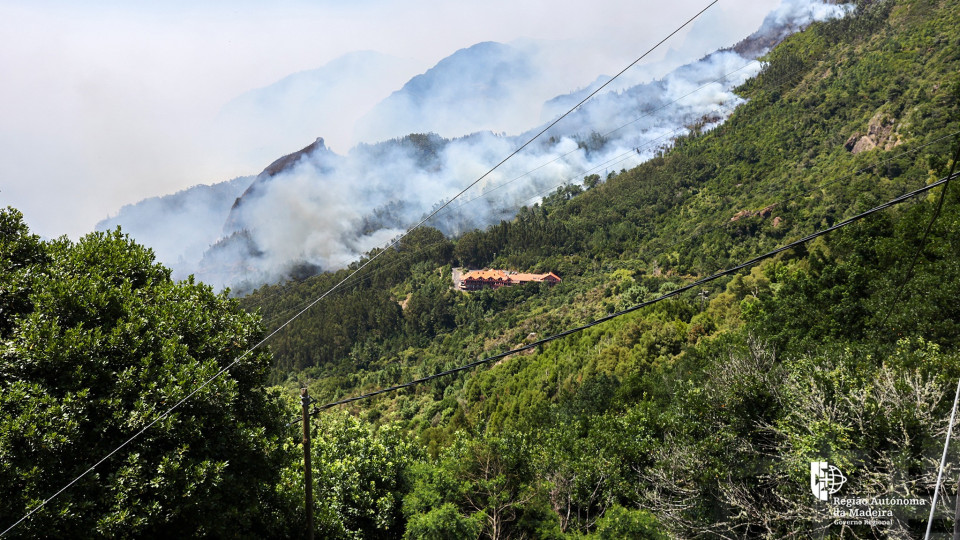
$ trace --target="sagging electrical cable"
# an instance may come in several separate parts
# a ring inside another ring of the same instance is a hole
[[[654,45],[614,76],[587,96],[565,113],[552,122],[485,173],[462,190],[458,194],[435,210],[401,235],[388,246],[366,261],[350,274],[331,288],[322,294],[300,311],[234,360],[179,401],[145,426],[55,493],[41,502],[0,534],[1,538],[42,508],[51,501],[136,439],[158,422],[165,418],[200,391],[260,347],[267,341],[326,297],[341,287],[344,283],[378,258],[382,253],[396,245],[407,236],[441,211],[528,146],[619,77],[654,51],[720,1],[714,0]]]
[[[935,182],[902,195],[822,230],[818,231],[735,266],[708,276],[651,300],[643,302],[584,324],[544,338],[535,342],[472,362],[459,367],[443,371],[405,383],[324,404],[315,408],[317,412],[341,405],[412,387],[441,377],[468,370],[481,365],[535,348],[556,340],[582,331],[627,314],[676,296],[688,290],[695,288],[724,276],[732,274],[824,235],[858,221],[875,213],[896,205],[949,182],[955,175],[950,175]]]

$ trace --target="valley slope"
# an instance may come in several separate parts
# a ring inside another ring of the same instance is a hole
[[[453,530],[552,537],[577,534],[711,536],[784,536],[823,531],[831,535],[912,536],[922,529],[928,507],[897,507],[883,527],[832,525],[830,511],[809,493],[809,462],[828,461],[848,474],[843,496],[930,499],[951,390],[959,376],[960,257],[958,192],[953,185],[910,274],[906,273],[936,206],[936,194],[883,213],[729,278],[713,282],[694,295],[672,299],[492,365],[347,406],[356,423],[375,434],[397,428],[420,443],[427,455],[409,454],[408,486],[393,488],[412,538]],[[724,124],[677,138],[672,147],[639,167],[585,178],[583,184],[564,187],[498,224],[451,240],[435,229],[420,229],[278,334],[271,345],[276,359],[274,381],[292,390],[305,384],[319,401],[330,401],[429,375],[547,336],[650,298],[824,228],[947,174],[957,140],[960,44],[954,32],[960,12],[952,2],[904,0],[860,3],[853,15],[793,35],[766,56],[764,70],[736,90],[746,100]],[[241,301],[275,327],[357,267],[259,289]],[[492,267],[560,274],[564,283],[554,287],[532,285],[466,294],[450,287],[453,266]],[[334,434],[345,418],[332,411],[320,420],[321,432]]]
[[[546,126],[535,127],[545,100],[559,89],[539,62],[543,52],[536,47],[483,43],[457,52],[410,81],[366,115],[360,124],[375,127],[372,141],[390,134],[403,134],[395,138],[360,144],[341,156],[320,145],[324,152],[299,152],[281,167],[269,166],[231,208],[218,208],[214,215],[230,214],[225,224],[198,230],[200,238],[215,238],[201,260],[181,253],[163,260],[171,265],[183,257],[187,262],[178,266],[216,287],[229,286],[239,293],[263,284],[345,266],[369,250],[383,245],[480,176]],[[457,205],[428,224],[451,236],[511,218],[521,206],[538,200],[558,186],[579,183],[585,174],[603,175],[650,159],[680,136],[719,125],[743,100],[733,90],[762,68],[756,56],[812,20],[842,15],[848,8],[812,0],[790,0],[769,14],[758,30],[729,49],[718,50],[650,81],[648,65],[631,70],[626,78],[571,113],[530,146],[484,178],[471,195],[470,206]],[[543,111],[554,120],[558,106],[571,101],[568,96],[551,100]],[[159,234],[138,232],[135,237],[148,244]],[[121,217],[136,221],[135,206]],[[507,136],[504,129],[530,131]],[[319,74],[339,73],[331,67]]]

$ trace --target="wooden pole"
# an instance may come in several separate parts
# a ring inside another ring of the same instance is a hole
[[[307,522],[307,539],[313,540],[314,536],[313,502],[312,483],[311,448],[310,450],[311,434],[308,409],[311,399],[308,394],[307,388],[301,388],[302,415],[303,435],[304,467],[305,491],[305,506]]]

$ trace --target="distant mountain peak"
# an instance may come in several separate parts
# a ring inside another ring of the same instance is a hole
[[[268,189],[267,185],[275,177],[292,171],[303,163],[308,162],[315,167],[318,173],[322,174],[330,171],[339,156],[325,146],[324,137],[317,137],[313,143],[295,152],[285,155],[274,161],[263,170],[248,187],[234,202],[224,225],[222,235],[227,236],[244,228],[239,224],[244,221],[241,216],[245,202]]]
[[[412,78],[398,90],[382,101],[356,123],[355,139],[364,142],[375,142],[403,136],[412,132],[433,132],[445,137],[452,137],[484,130],[499,131],[518,122],[517,115],[531,107],[517,105],[517,99],[527,99],[539,105],[542,101],[541,97],[529,96],[532,87],[540,86],[544,75],[530,51],[498,42],[486,41],[458,50],[423,73]],[[524,129],[528,122],[522,122]]]
[[[291,169],[303,159],[313,156],[316,152],[329,151],[326,147],[323,137],[318,137],[314,142],[298,151],[283,156],[273,162],[262,171],[259,176],[272,177]]]

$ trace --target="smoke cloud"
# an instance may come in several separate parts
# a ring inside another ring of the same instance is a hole
[[[420,62],[371,51],[357,51],[339,57],[319,68],[292,74],[268,86],[247,92],[227,103],[217,115],[214,128],[218,144],[225,149],[243,149],[247,159],[265,162],[316,136],[316,130],[322,126],[326,139],[345,150],[349,149],[355,121],[424,68]]]
[[[336,154],[321,141],[276,162],[258,176],[142,202],[99,224],[98,229],[119,225],[156,251],[180,278],[192,273],[215,286],[251,287],[297,275],[344,267],[372,248],[381,247],[487,171],[541,128],[580,100],[610,77],[567,69],[573,59],[582,64],[591,49],[578,40],[521,39],[504,44],[487,42],[462,49],[407,83],[361,116],[359,105],[348,111],[335,111],[354,92],[367,104],[387,93],[365,85],[370,74],[360,60],[366,56],[373,65],[396,74],[410,67],[392,56],[359,52],[240,97],[221,110],[220,123],[237,133],[232,140],[249,155],[276,156],[272,142],[254,148],[258,136],[265,141],[303,139],[313,128],[325,135],[327,125],[342,134],[355,118],[357,146]],[[578,182],[588,174],[606,175],[645,161],[692,128],[709,129],[723,121],[742,100],[732,91],[762,67],[754,59],[779,39],[812,21],[842,15],[849,8],[805,0],[787,0],[760,23],[760,30],[746,39],[749,45],[711,53],[691,64],[690,50],[715,51],[719,34],[728,47],[748,32],[730,33],[732,17],[743,18],[741,12],[710,11],[675,47],[632,69],[471,190],[428,224],[452,235],[512,217],[520,206],[532,204],[561,185]],[[557,96],[556,87],[582,89]],[[297,124],[298,110],[306,121]]]
[[[199,277],[213,283],[249,286],[276,281],[304,269],[340,269],[370,249],[381,247],[480,176],[542,128],[512,136],[485,131],[450,140],[434,133],[408,136],[373,144],[360,144],[342,157],[333,153],[319,141],[276,174],[261,174],[232,210],[224,240],[207,252]],[[721,123],[743,100],[732,91],[762,68],[756,57],[767,49],[761,45],[740,47],[754,52],[746,56],[732,50],[719,51],[678,68],[659,79],[598,95],[551,129],[542,138],[487,177],[451,209],[426,224],[453,235],[511,217],[520,206],[531,204],[563,184],[578,182],[587,174],[605,175],[643,162],[692,129],[708,129]],[[383,126],[411,125],[410,119],[396,117],[408,109],[419,112],[434,104],[441,112],[423,121],[437,122],[453,109],[474,103],[451,100],[462,83],[481,87],[480,95],[494,95],[506,85],[482,73],[463,73],[470,63],[482,68],[485,62],[465,62],[454,69],[447,65],[444,77],[430,77],[430,85],[416,79],[404,87],[403,97],[385,101]],[[768,17],[759,31],[746,39],[765,44],[816,19],[842,15],[847,9],[839,6],[809,7],[799,0],[791,0]],[[549,100],[541,109],[547,117],[579,99],[582,92]],[[496,62],[507,58],[517,66],[526,66],[525,59],[510,57],[516,51],[484,43],[484,51],[496,50]],[[513,72],[520,80],[536,78],[536,74]],[[422,91],[422,106],[409,98]],[[473,101],[479,92],[466,93]]]
[[[95,230],[104,231],[120,227],[122,231],[153,250],[157,258],[172,268],[176,274],[186,275],[192,272],[207,249],[220,238],[220,232],[233,203],[253,181],[255,177],[242,177],[210,186],[197,186],[166,196],[150,198],[136,204],[122,207],[118,214],[98,223]]]
[[[302,0],[207,2],[142,2],[41,0],[32,2],[0,2],[0,72],[8,75],[0,88],[0,203],[20,208],[34,231],[49,238],[67,234],[75,238],[91,230],[95,223],[129,202],[254,172],[272,157],[322,135],[337,152],[346,152],[352,145],[353,122],[374,104],[354,105],[352,100],[374,90],[380,100],[399,88],[405,80],[456,50],[484,41],[510,43],[522,36],[563,46],[568,52],[560,70],[550,69],[556,77],[554,95],[588,83],[597,74],[622,66],[647,35],[656,35],[702,7],[704,0],[680,0],[668,4],[619,0],[594,0],[586,10],[582,1],[464,0],[456,3],[427,0],[365,0],[361,2]],[[395,57],[415,59],[417,68],[398,80],[381,73],[363,77],[334,103],[307,103],[299,125],[295,114],[263,117],[251,112],[249,122],[233,117],[226,135],[216,115],[227,102],[250,88],[265,88],[288,75],[327,66],[350,51],[377,50]],[[718,44],[750,31],[778,0],[727,0],[710,10],[729,14],[725,24],[710,28],[709,34]],[[587,80],[568,83],[567,74],[589,74]],[[311,114],[323,106],[327,109],[322,118]],[[266,120],[285,126],[276,131]]]

